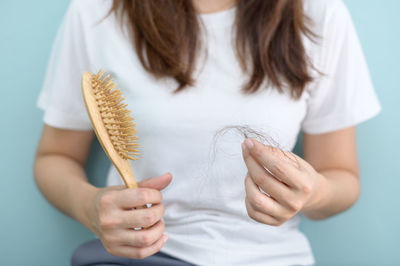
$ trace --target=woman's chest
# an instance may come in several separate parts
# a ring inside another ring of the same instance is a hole
[[[227,127],[237,130],[246,129],[248,133],[254,132],[270,140],[272,144],[291,151],[296,141],[302,121],[306,113],[308,95],[306,93],[298,100],[291,99],[288,94],[278,93],[276,89],[263,87],[255,94],[245,95],[240,90],[247,80],[240,67],[230,42],[231,34],[211,35],[206,48],[200,52],[197,67],[193,75],[196,81],[195,85],[175,94],[173,92],[178,84],[172,79],[156,79],[144,69],[136,54],[129,40],[121,32],[109,30],[111,36],[104,38],[100,45],[94,45],[90,52],[94,67],[103,68],[114,76],[125,97],[135,119],[139,136],[145,138],[179,137],[182,141],[192,140],[209,141],[221,130]],[[98,33],[94,31],[91,40],[100,40],[101,28]]]

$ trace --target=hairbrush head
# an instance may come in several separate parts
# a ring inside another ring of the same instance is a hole
[[[105,71],[99,71],[97,75],[92,78],[92,87],[102,120],[114,147],[122,158],[134,160],[138,159],[137,155],[139,155],[137,147],[140,145],[137,143],[138,137],[134,135],[138,132],[137,131],[133,122],[134,118],[130,114],[130,110],[127,109],[127,104],[122,102],[125,100],[120,89],[116,89],[117,85],[112,81],[115,80],[109,76],[111,75],[104,76]]]
[[[114,79],[107,75],[105,77],[105,72],[100,70],[97,75],[87,72],[85,72],[82,78],[82,91],[88,113],[97,136],[104,150],[110,159],[117,168],[128,187],[137,186],[130,168],[130,164],[126,160],[137,160],[139,155],[138,148],[139,144],[137,143],[138,137],[135,135],[137,131],[133,122],[134,118],[130,115],[130,111],[127,108],[127,104],[123,102],[124,98],[120,89],[116,89],[117,85],[114,83]]]

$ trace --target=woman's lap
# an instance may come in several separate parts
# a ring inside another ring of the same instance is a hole
[[[71,258],[71,266],[95,266],[118,265],[125,265],[134,266],[138,265],[143,266],[157,266],[161,265],[166,266],[189,266],[194,265],[187,262],[178,259],[166,254],[162,252],[157,253],[144,259],[132,259],[114,256],[108,253],[104,248],[100,240],[96,239],[85,243],[76,248]]]
[[[71,258],[71,266],[110,266],[114,265],[133,266],[161,266],[195,266],[189,263],[173,257],[162,252],[157,253],[144,259],[131,259],[120,257],[114,256],[108,253],[104,248],[100,240],[96,239],[85,243],[76,248]]]

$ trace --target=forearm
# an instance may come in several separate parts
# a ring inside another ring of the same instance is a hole
[[[38,156],[35,162],[34,173],[36,182],[40,190],[49,202],[65,214],[77,220],[90,229],[90,224],[87,215],[90,202],[96,192],[97,188],[88,183],[83,167],[77,162],[72,159],[65,156],[53,154]]]
[[[328,170],[319,171],[319,174],[323,175],[321,185],[310,201],[310,205],[306,207],[301,212],[307,217],[314,220],[324,219],[341,212],[351,207],[357,200],[359,195],[360,189],[358,177],[346,170],[332,169]]]

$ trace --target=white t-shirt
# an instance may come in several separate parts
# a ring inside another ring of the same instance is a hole
[[[138,59],[128,34],[123,33],[114,14],[100,22],[110,8],[111,0],[73,0],[56,37],[43,88],[38,101],[38,106],[45,110],[44,122],[53,127],[88,131],[91,127],[81,95],[80,82],[84,71],[96,72],[100,69],[105,69],[115,77],[125,96],[136,122],[141,152],[140,159],[132,163],[137,181],[171,172],[174,180],[162,193],[165,207],[165,231],[169,238],[161,251],[198,265],[307,265],[315,263],[307,238],[298,230],[299,216],[294,217],[278,228],[253,221],[246,212],[244,180],[247,169],[242,159],[241,144],[244,138],[238,131],[233,129],[217,132],[227,126],[248,126],[265,134],[272,144],[286,150],[293,150],[299,131],[313,134],[325,133],[355,125],[376,115],[381,110],[371,82],[364,57],[348,11],[341,0],[304,0],[305,12],[314,22],[312,29],[321,38],[315,43],[304,39],[307,52],[316,68],[324,74],[310,84],[299,100],[292,100],[287,93],[281,94],[274,88],[263,89],[259,93],[245,96],[240,93],[241,85],[248,79],[241,71],[231,43],[235,8],[217,13],[199,15],[205,26],[208,36],[205,43],[208,51],[207,60],[202,53],[195,73],[196,85],[176,95],[171,94],[178,84],[172,79],[157,80],[144,70]],[[108,185],[122,184],[121,178],[112,166],[108,176]],[[250,132],[249,137],[257,137]]]

